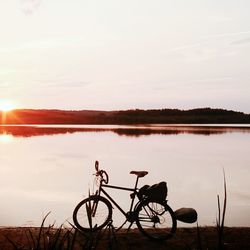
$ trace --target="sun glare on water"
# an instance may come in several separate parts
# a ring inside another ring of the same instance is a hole
[[[8,134],[0,134],[0,143],[9,143],[13,140],[13,136]]]

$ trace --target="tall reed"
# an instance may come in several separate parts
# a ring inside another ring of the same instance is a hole
[[[227,188],[226,183],[225,172],[223,168],[224,186],[224,196],[223,207],[221,208],[220,200],[220,196],[218,194],[217,197],[218,215],[218,216],[216,219],[216,223],[218,235],[218,249],[224,249],[224,226],[226,210],[227,202]],[[222,214],[220,213],[222,212]],[[222,211],[221,210],[222,208]]]

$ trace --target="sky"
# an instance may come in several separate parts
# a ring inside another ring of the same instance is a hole
[[[229,109],[250,113],[250,0],[244,0],[153,0],[70,0],[0,0],[0,99],[9,100],[19,108],[74,109],[108,110],[173,108],[186,109],[205,107]]]

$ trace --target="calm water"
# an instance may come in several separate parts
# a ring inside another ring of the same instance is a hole
[[[132,170],[146,170],[150,173],[140,180],[140,185],[157,183],[164,180],[168,183],[169,193],[168,198],[169,204],[174,210],[183,207],[193,207],[199,212],[199,225],[214,225],[217,211],[217,193],[223,198],[223,167],[225,170],[228,189],[228,203],[226,217],[226,226],[250,226],[250,125],[240,128],[236,125],[232,127],[212,126],[159,126],[152,126],[53,126],[0,126],[0,197],[1,201],[0,226],[28,226],[39,225],[43,217],[47,212],[52,211],[47,222],[51,223],[55,221],[60,224],[67,220],[71,221],[72,212],[75,206],[82,198],[87,196],[88,190],[93,188],[94,161],[99,159],[100,167],[108,171],[110,178],[110,184],[130,187],[134,185],[135,177],[128,173]],[[129,206],[129,193],[122,191],[112,193],[125,209]],[[119,224],[122,218],[115,213],[115,225]]]

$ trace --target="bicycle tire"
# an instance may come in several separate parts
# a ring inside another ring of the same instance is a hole
[[[112,206],[110,202],[105,198],[101,196],[93,195],[90,196],[90,197],[83,200],[76,206],[73,212],[73,221],[75,225],[79,230],[93,232],[101,229],[105,227],[110,221],[112,217]]]
[[[158,201],[142,200],[138,205],[136,209],[137,213],[136,223],[138,228],[142,234],[151,239],[156,240],[165,240],[171,238],[174,234],[176,230],[177,224],[174,212],[167,203],[166,201]]]

